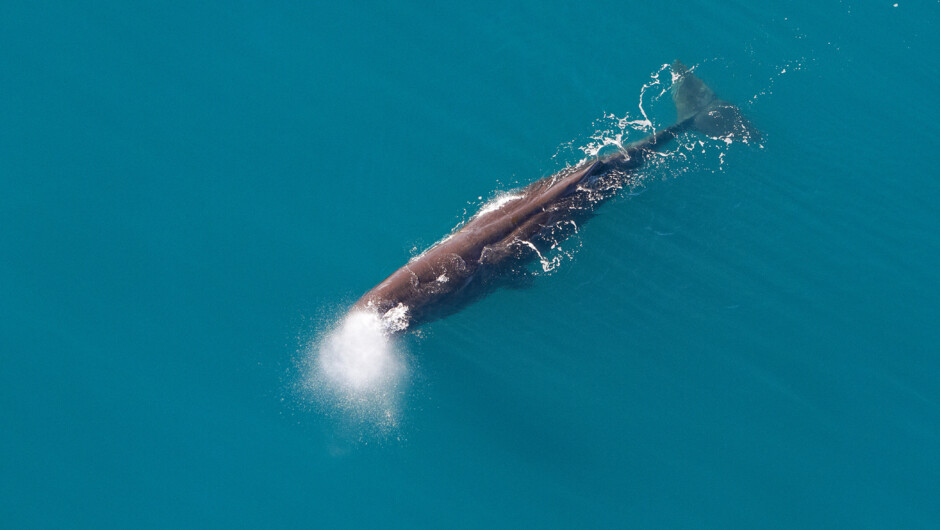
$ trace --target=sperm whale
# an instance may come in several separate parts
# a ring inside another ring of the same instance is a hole
[[[503,269],[507,263],[536,257],[541,244],[548,240],[557,241],[560,234],[574,229],[601,204],[629,182],[630,174],[647,162],[655,152],[686,131],[694,131],[713,137],[748,141],[759,134],[736,106],[718,98],[714,92],[686,66],[677,60],[672,66],[672,81],[671,91],[677,114],[675,123],[621,149],[613,154],[595,157],[580,164],[539,180],[485,207],[458,230],[397,270],[361,297],[352,308],[376,312],[387,322],[389,333],[402,332],[411,326],[433,319],[435,310],[458,297],[484,273],[490,275]]]

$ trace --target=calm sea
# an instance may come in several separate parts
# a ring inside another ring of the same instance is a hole
[[[24,2],[0,2],[0,490],[0,526],[7,528],[940,528],[940,107],[940,3],[929,1],[768,1],[442,3],[362,2]],[[387,345],[376,362],[337,370],[393,373],[363,401],[325,389],[316,361],[348,305],[411,257],[435,242],[496,195],[577,162],[602,145],[635,140],[674,119],[666,64],[684,60],[724,98],[738,104],[764,135],[759,145],[728,144],[689,134],[637,176],[642,184],[606,204],[544,271],[538,262],[527,280]]]

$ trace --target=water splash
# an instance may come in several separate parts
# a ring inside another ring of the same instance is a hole
[[[508,203],[522,198],[523,194],[515,194],[508,192],[501,192],[485,203],[473,217],[473,218],[480,217],[488,213],[499,210],[503,206]]]
[[[407,358],[401,346],[390,335],[400,323],[395,317],[399,314],[382,316],[372,311],[353,311],[344,316],[339,322],[306,345],[302,362],[303,367],[302,390],[305,400],[316,404],[325,414],[336,416],[343,422],[355,426],[356,430],[386,435],[395,431],[400,424],[403,395],[409,372]]]

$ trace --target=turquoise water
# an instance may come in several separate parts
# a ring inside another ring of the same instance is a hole
[[[0,337],[4,351],[0,385],[0,523],[4,528],[46,527],[449,527],[936,528],[940,523],[940,196],[938,142],[938,4],[934,2],[708,2],[674,3],[404,5],[350,2],[327,8],[292,2],[34,4],[8,1],[0,5]],[[689,135],[638,176],[644,184],[604,206],[570,243],[555,269],[491,296],[392,345],[400,376],[376,408],[347,406],[310,381],[310,367],[326,334],[353,300],[470,215],[497,190],[507,190],[575,163],[605,138],[642,138],[644,113],[660,127],[671,121],[666,63],[685,60],[724,98],[736,102],[764,135],[760,145],[730,145]]]

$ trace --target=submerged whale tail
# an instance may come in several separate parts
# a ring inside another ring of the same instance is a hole
[[[759,140],[760,134],[743,115],[739,108],[729,102],[719,99],[709,87],[681,62],[677,60],[672,64],[672,96],[676,106],[678,124],[690,121],[689,127],[712,137],[744,141]]]

